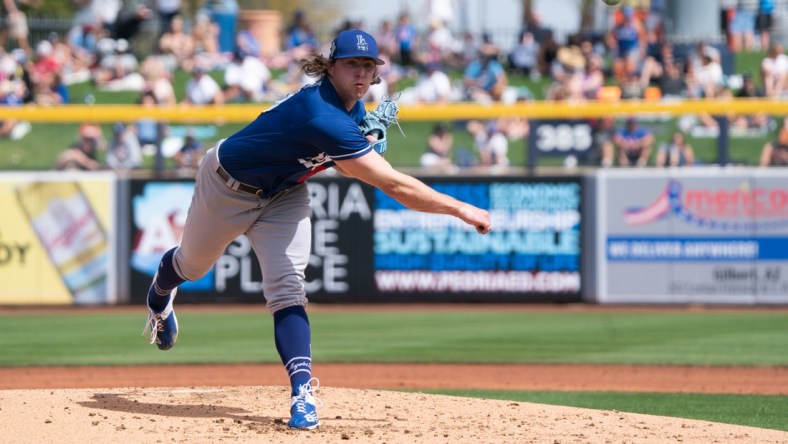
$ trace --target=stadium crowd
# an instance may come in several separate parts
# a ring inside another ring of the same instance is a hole
[[[516,45],[504,53],[488,34],[456,33],[456,13],[449,2],[427,0],[418,15],[427,26],[416,25],[409,10],[375,24],[345,21],[335,32],[360,26],[375,35],[385,64],[380,67],[381,83],[372,87],[364,100],[374,102],[391,95],[403,104],[458,102],[501,103],[535,100],[536,93],[511,82],[513,76],[524,76],[547,85],[542,95],[547,100],[566,101],[735,97],[788,97],[788,57],[779,41],[769,39],[768,5],[752,13],[738,6],[725,9],[727,46],[716,47],[703,41],[679,48],[666,39],[662,23],[663,1],[652,1],[649,10],[626,6],[610,10],[611,30],[604,35],[576,34],[558,42],[554,31],[541,25],[537,16],[519,32]],[[68,34],[51,33],[46,39],[30,42],[23,13],[37,5],[37,0],[4,0],[5,12],[0,40],[0,104],[11,107],[30,103],[54,105],[76,101],[69,94],[69,85],[89,81],[105,91],[136,91],[141,106],[173,106],[276,101],[311,81],[300,72],[298,61],[311,51],[328,52],[327,39],[318,38],[312,19],[302,10],[296,10],[283,29],[281,48],[267,52],[252,32],[225,19],[239,9],[234,1],[207,1],[193,14],[183,15],[180,0],[137,1],[103,0],[76,0],[81,7]],[[425,143],[422,167],[448,170],[475,165],[508,168],[508,145],[529,135],[529,122],[510,118],[491,121],[472,121],[438,125]],[[684,142],[684,133],[696,127],[714,132],[720,121],[710,115],[699,115],[684,123],[668,144],[655,149],[653,133],[631,117],[618,122],[610,118],[593,119],[595,155],[586,161],[598,166],[646,166],[653,156],[657,166],[693,165],[696,161],[691,147]],[[54,167],[85,169],[133,169],[142,166],[142,153],[158,150],[169,129],[158,121],[118,122],[109,141],[84,142],[84,138],[102,138],[91,125],[80,129],[79,141],[65,151]],[[758,72],[737,76],[723,68],[724,53],[751,49],[755,44],[748,30],[757,30],[766,51]],[[202,148],[192,133],[173,154],[178,169],[193,170]],[[768,115],[729,116],[731,127],[745,130],[777,126]],[[32,129],[30,123],[8,119],[0,123],[0,138],[22,139]],[[152,49],[134,46],[143,23],[156,20],[159,31]],[[475,146],[453,153],[452,130],[466,131]],[[172,79],[177,70],[191,73],[184,90],[177,94]],[[769,154],[785,144],[778,140],[765,146],[763,159],[777,157]],[[97,162],[99,150],[106,150],[104,163]]]

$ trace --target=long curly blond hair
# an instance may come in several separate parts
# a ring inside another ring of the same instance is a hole
[[[335,60],[327,58],[321,54],[317,53],[310,53],[298,62],[301,69],[307,76],[320,79],[328,77],[328,67],[335,62]],[[376,68],[371,84],[378,84],[382,81]]]

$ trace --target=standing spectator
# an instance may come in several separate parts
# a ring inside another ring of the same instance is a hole
[[[423,7],[424,16],[428,21],[439,20],[446,26],[450,26],[453,24],[456,17],[455,11],[457,4],[457,0],[426,0]]]
[[[234,50],[237,18],[239,11],[239,6],[236,0],[205,0],[204,4],[197,16],[198,21],[202,15],[210,18],[210,21],[216,25],[217,33],[218,52],[226,53],[230,53]]]
[[[399,15],[398,23],[395,28],[395,32],[399,48],[400,65],[408,67],[416,63],[418,57],[416,53],[418,46],[418,31],[411,22],[410,15],[406,10]]]
[[[693,147],[686,142],[683,132],[679,131],[675,131],[672,136],[670,144],[660,146],[655,158],[655,167],[670,167],[691,166],[695,165],[695,157]]]
[[[619,165],[623,167],[644,167],[647,165],[651,152],[654,140],[653,134],[647,129],[639,125],[638,121],[633,116],[626,120],[625,127],[618,130],[614,137],[614,144],[618,152]]]
[[[90,9],[96,22],[102,30],[106,31],[107,35],[112,35],[118,16],[123,5],[123,0],[91,0]]]
[[[160,26],[159,37],[164,33],[169,32],[171,28],[170,26],[173,18],[181,13],[182,0],[156,0],[156,12],[159,18]]]
[[[783,167],[788,166],[788,117],[785,117],[779,130],[775,142],[770,142],[765,144],[762,150],[759,165],[763,167],[766,166],[779,166]]]
[[[211,76],[207,75],[204,68],[198,66],[192,69],[192,75],[185,87],[185,96],[182,103],[196,105],[203,105],[214,104],[219,105],[224,103],[224,95],[220,86]]]
[[[734,11],[731,19],[728,25],[729,29],[730,43],[731,50],[735,52],[742,51],[752,51],[754,46],[755,32],[755,15],[740,3]]]
[[[444,123],[440,123],[435,125],[427,140],[427,150],[420,158],[420,163],[421,167],[433,170],[447,172],[455,171],[456,167],[451,158],[451,151],[453,144],[453,136],[448,126]]]
[[[761,62],[760,68],[762,83],[766,97],[781,97],[785,91],[788,84],[788,57],[784,53],[784,49],[782,44],[778,42],[774,42],[769,48],[767,53]]]
[[[760,40],[761,48],[769,48],[771,45],[771,31],[773,24],[773,16],[775,1],[773,0],[759,0],[758,5],[758,10],[756,18],[756,30],[760,35]]]
[[[142,156],[140,144],[132,126],[128,126],[121,123],[116,123],[113,128],[113,138],[109,145],[105,159],[106,165],[111,169],[117,171],[125,171],[139,168],[142,164]]]
[[[152,18],[154,13],[145,3],[141,3],[137,1],[129,1],[119,12],[111,36],[117,40],[124,39],[131,45],[141,29],[143,23]]]
[[[32,52],[29,40],[29,30],[26,12],[22,9],[26,6],[37,8],[40,7],[40,0],[3,0],[4,14],[0,19],[0,48],[5,47],[6,42],[9,37],[14,40],[18,48],[23,49],[27,55]]]
[[[622,7],[622,21],[616,25],[607,37],[608,46],[610,47],[613,54],[613,74],[621,83],[633,73],[637,72],[640,63],[646,53],[647,42],[645,29],[642,23],[635,15],[634,9],[629,5]]]

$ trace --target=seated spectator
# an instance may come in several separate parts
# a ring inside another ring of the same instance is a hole
[[[599,90],[605,85],[605,75],[603,70],[604,64],[602,57],[597,54],[590,54],[585,60],[585,70],[582,74],[582,82],[581,86],[584,97],[588,99],[597,99]]]
[[[617,130],[613,139],[615,147],[618,153],[617,157],[619,162],[619,166],[626,167],[645,167],[648,163],[654,140],[653,134],[647,129],[640,126],[638,121],[633,117],[629,117],[626,121],[624,128]]]
[[[788,166],[788,117],[785,117],[779,130],[776,138],[774,142],[770,142],[765,144],[762,150],[760,158],[759,166],[779,166],[783,167]]]
[[[457,170],[451,158],[451,151],[453,144],[453,136],[447,124],[439,123],[434,127],[427,140],[427,150],[420,158],[420,163],[421,167],[433,170],[445,172],[451,172]]]
[[[33,85],[32,89],[34,93],[37,84],[55,85],[55,76],[61,71],[61,66],[54,54],[54,46],[47,40],[42,40],[37,44],[35,57],[30,74]]]
[[[403,91],[400,99],[405,103],[445,103],[460,97],[461,93],[455,90],[447,73],[443,71],[439,65],[435,63],[430,63],[425,66],[425,71],[418,77],[414,86]]]
[[[530,76],[537,72],[538,62],[538,58],[540,47],[538,42],[536,42],[532,33],[524,30],[520,35],[517,45],[512,49],[508,55],[509,68],[515,73]]]
[[[16,76],[13,72],[9,76],[5,71],[9,69],[14,70],[16,66],[10,58],[2,58],[2,65],[8,65],[2,67],[2,72],[0,72],[0,106],[18,106],[22,105],[26,93],[27,87],[24,81]],[[0,121],[0,138],[8,138],[12,140],[18,140],[22,138],[31,131],[32,126],[29,122],[10,117]]]
[[[737,115],[734,113],[729,113],[728,118],[732,128],[746,129],[753,128],[766,128],[769,124],[770,120],[767,114],[762,112],[749,115]],[[758,88],[752,75],[745,72],[742,76],[742,86],[739,91],[735,94],[735,98],[755,98],[764,97],[763,91]]]
[[[783,45],[778,42],[774,42],[769,48],[760,65],[761,77],[765,95],[768,97],[779,97],[784,95],[788,87],[788,57],[784,52]]]
[[[175,153],[173,157],[176,163],[176,168],[185,173],[193,173],[197,168],[202,158],[202,145],[190,131],[184,139],[184,143],[180,150]]]
[[[497,59],[499,52],[498,48],[493,45],[489,44],[482,47],[480,58],[470,63],[464,72],[463,79],[463,85],[465,89],[465,96],[469,99],[477,102],[486,103],[492,101],[500,101],[505,90],[508,85],[508,77],[503,67]]]
[[[139,62],[137,58],[130,50],[128,41],[124,40],[102,39],[99,43],[101,54],[97,69],[94,72],[93,78],[98,85],[104,88],[114,90],[128,90],[139,91],[142,87],[144,80],[138,72]]]
[[[655,167],[670,167],[691,166],[695,165],[695,157],[693,148],[685,140],[684,134],[680,130],[673,133],[670,144],[665,145],[661,145],[658,150],[655,159]]]
[[[664,64],[662,72],[657,83],[663,99],[687,97],[689,93],[683,67],[674,59],[667,59]]]
[[[284,44],[286,51],[291,52],[294,48],[304,47],[314,49],[319,47],[319,43],[314,31],[312,24],[308,20],[303,9],[296,9],[293,13],[292,22],[286,31],[286,35]]]
[[[540,76],[548,76],[555,60],[560,49],[560,46],[555,39],[553,31],[549,30],[545,30],[542,42],[537,39],[540,45],[539,52],[537,58],[537,64]]]
[[[499,169],[504,169],[509,167],[508,149],[510,141],[522,139],[527,135],[529,128],[527,120],[502,118],[502,119],[485,122],[474,120],[467,122],[466,129],[474,139],[474,144],[479,160],[479,165]]]
[[[481,45],[473,32],[469,31],[465,31],[462,35],[462,39],[458,49],[455,62],[457,68],[463,70],[473,61],[479,57]]]
[[[662,42],[659,46],[655,54],[651,55],[647,55],[642,65],[640,73],[642,84],[646,85],[657,84],[664,74],[665,68],[665,64],[671,62],[675,62],[674,46],[669,42]]]
[[[157,55],[152,55],[144,58],[140,71],[144,80],[144,84],[142,90],[142,95],[149,92],[152,94],[156,104],[163,106],[173,106],[177,104],[177,100],[171,78],[171,74],[166,68],[164,57]]]
[[[585,73],[586,60],[583,56],[580,48],[575,45],[563,47],[559,50],[550,70],[551,75],[554,80],[549,89],[546,95],[547,100],[557,100],[580,101],[585,100],[583,84]]]
[[[199,66],[208,71],[223,69],[231,56],[231,52],[223,53],[220,48],[219,35],[221,31],[219,25],[205,14],[198,14],[191,33],[194,44],[194,65]]]
[[[159,152],[162,141],[165,137],[168,129],[167,124],[159,122],[152,118],[141,118],[135,122],[134,127],[138,142],[144,154],[151,155]],[[140,95],[139,102],[143,108],[156,108],[158,105],[157,100],[152,91],[145,91]]]
[[[41,105],[52,105],[67,104],[69,101],[68,89],[63,80],[61,73],[56,73],[51,79],[51,84],[49,81],[45,82],[43,81],[35,85],[34,98],[35,103]]]
[[[711,50],[707,46],[702,56],[702,61],[700,65],[693,63],[687,77],[688,90],[690,97],[697,98],[714,98],[718,96],[724,85],[724,77],[722,68],[719,59],[719,52],[715,50]]]
[[[192,69],[192,75],[185,87],[185,96],[181,103],[196,105],[203,105],[214,104],[219,105],[224,103],[224,95],[220,86],[211,76],[207,75],[204,68],[198,66]]]
[[[101,36],[101,31],[91,23],[85,23],[81,25],[72,27],[66,37],[66,42],[70,49],[74,62],[75,67],[82,69],[88,69],[96,63],[98,52],[97,42]]]
[[[170,26],[170,31],[163,33],[158,41],[158,51],[164,58],[167,70],[172,72],[179,68],[187,71],[191,71],[193,64],[193,59],[195,48],[195,43],[191,34],[186,32],[184,20],[181,15],[177,15],[172,18]]]
[[[118,122],[113,128],[113,138],[109,145],[105,158],[106,165],[111,169],[117,171],[123,171],[135,169],[142,166],[142,157],[141,148],[133,126],[128,126]]]
[[[591,124],[593,137],[593,145],[600,161],[600,167],[607,168],[613,166],[615,150],[614,143],[614,139],[616,131],[613,117],[609,116],[605,116],[597,119],[592,120]]]
[[[239,31],[236,36],[236,51],[240,53],[243,57],[249,55],[255,57],[262,57],[262,51],[261,44],[257,38],[248,27]]]
[[[226,101],[244,101],[261,102],[265,95],[266,85],[271,79],[271,72],[259,57],[249,54],[244,54],[239,51],[235,51],[231,63],[226,66],[224,73],[224,87],[223,92]]]
[[[101,170],[101,165],[97,159],[98,152],[106,149],[106,142],[102,135],[101,128],[96,124],[91,124],[85,123],[80,128],[78,141],[73,144],[59,155],[53,168],[60,171],[65,170],[92,171]]]
[[[426,37],[427,48],[422,61],[424,63],[436,63],[447,64],[451,62],[457,46],[453,35],[442,20],[435,18],[430,20],[429,27]]]

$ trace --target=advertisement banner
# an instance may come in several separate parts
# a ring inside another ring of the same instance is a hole
[[[116,298],[114,287],[114,245],[108,227],[114,226],[114,182],[111,175],[80,175],[64,173],[32,173],[0,175],[0,205],[4,210],[0,230],[0,281],[4,290],[0,293],[0,304],[75,304],[86,305],[114,303]]]
[[[688,169],[674,172],[659,171],[609,172],[600,175],[599,189],[601,218],[597,240],[600,275],[599,301],[606,302],[687,303],[788,303],[788,183],[783,175],[749,171],[726,171],[715,169]]]
[[[308,183],[312,210],[312,252],[306,272],[306,291],[311,301],[319,302],[470,301],[579,301],[581,297],[580,262],[581,230],[581,184],[577,178],[544,179],[430,178],[424,180],[432,187],[490,211],[495,229],[483,237],[454,217],[415,212],[406,208],[381,192],[360,182],[337,177],[312,178]],[[132,242],[132,301],[142,303],[161,256],[179,242],[193,189],[191,181],[134,181],[131,186]],[[262,278],[257,260],[246,237],[241,235],[225,251],[211,271],[202,279],[182,285],[177,296],[181,301],[204,302],[262,302],[261,286]]]

